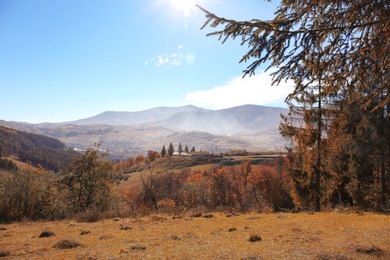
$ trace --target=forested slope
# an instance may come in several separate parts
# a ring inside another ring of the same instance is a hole
[[[17,156],[21,161],[30,163],[35,166],[42,165],[45,169],[57,172],[65,165],[72,156],[76,156],[78,154],[66,148],[65,144],[54,138],[36,134],[20,131],[5,127],[0,126],[0,157]]]

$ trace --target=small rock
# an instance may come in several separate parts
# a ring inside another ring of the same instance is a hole
[[[85,230],[81,232],[80,235],[84,235],[89,234],[92,232],[89,230]]]
[[[229,227],[228,232],[232,232],[237,230],[237,228],[233,227],[234,228],[230,228]]]

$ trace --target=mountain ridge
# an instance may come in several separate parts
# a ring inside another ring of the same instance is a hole
[[[221,152],[238,149],[245,149],[249,151],[284,150],[286,142],[279,134],[280,114],[289,112],[286,108],[251,105],[247,105],[217,110],[205,109],[190,105],[179,107],[158,107],[137,112],[107,111],[92,117],[61,123],[46,123],[36,124],[0,121],[0,125],[34,133],[41,134],[59,139],[69,147],[82,148],[92,147],[96,143],[102,143],[101,148],[110,150],[115,158],[124,158],[141,154],[146,154],[148,150],[160,151],[163,145],[167,146],[171,143],[177,146],[180,142],[185,146],[194,147],[198,150],[213,151]]]
[[[105,111],[94,116],[82,119],[60,123],[58,124],[75,124],[79,125],[82,124],[86,125],[91,124],[97,124],[120,125],[129,125],[140,124],[155,121],[160,121],[165,119],[174,114],[185,111],[202,111],[207,109],[200,108],[192,105],[185,105],[187,106],[173,107],[164,107],[162,106],[139,111]]]

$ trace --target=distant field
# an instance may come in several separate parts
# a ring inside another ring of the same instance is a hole
[[[383,214],[355,212],[345,213],[337,213],[259,214],[255,213],[245,214],[214,213],[208,217],[206,213],[197,218],[195,212],[188,212],[179,218],[166,215],[152,215],[148,217],[123,219],[110,219],[94,223],[80,223],[70,220],[54,222],[25,222],[0,226],[0,255],[7,256],[6,259],[248,259],[390,259],[390,216]],[[56,244],[65,239],[78,243],[77,247],[64,249],[54,247],[73,246],[64,242]],[[45,231],[51,231],[55,236],[39,238],[40,234]]]

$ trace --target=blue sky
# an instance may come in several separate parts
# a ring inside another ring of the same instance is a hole
[[[199,30],[205,20],[204,14],[194,6],[195,3],[218,15],[233,19],[246,20],[253,18],[271,19],[279,1],[268,2],[260,0],[50,0],[0,0],[0,119],[35,123],[44,122],[61,122],[90,117],[105,111],[138,111],[159,106],[180,106],[190,104],[209,109],[221,109],[246,104],[280,106],[292,87],[287,84],[271,87],[269,74],[259,70],[256,76],[242,79],[242,71],[250,64],[238,63],[247,50],[247,46],[241,46],[239,40],[229,40],[223,45],[214,37],[205,37],[212,29]]]

